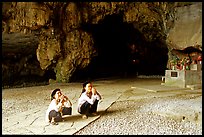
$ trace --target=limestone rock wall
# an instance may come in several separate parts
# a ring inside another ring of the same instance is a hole
[[[176,7],[175,9],[176,11],[175,16],[174,25],[169,32],[167,36],[167,42],[169,43],[169,47],[171,48],[178,49],[182,49],[192,46],[202,45],[202,3],[200,2],[192,5],[181,7]]]
[[[10,2],[2,3],[2,31],[3,35],[17,32],[25,34],[30,33],[38,36],[38,46],[36,50],[36,55],[42,70],[54,69],[56,76],[56,80],[59,82],[68,82],[74,72],[78,69],[83,69],[90,63],[92,58],[98,54],[94,46],[94,42],[92,34],[81,29],[81,24],[98,24],[105,16],[115,14],[123,14],[123,22],[130,23],[144,35],[146,41],[153,41],[158,39],[166,41],[168,48],[182,49],[189,46],[199,45],[202,50],[202,17],[201,13],[202,9],[202,3],[192,3],[162,2]]]
[[[168,44],[169,53],[168,54],[169,57],[167,66],[170,68],[171,61],[176,60],[174,59],[176,56],[177,60],[181,60],[184,58],[189,57],[193,60],[197,60],[198,56],[202,56],[202,4],[203,3],[199,2],[191,5],[183,6],[179,5],[175,8],[174,21],[173,27],[170,30],[168,34],[167,32],[167,37],[166,41]],[[193,49],[192,52],[187,51],[187,49],[191,49],[189,48]]]
[[[5,2],[2,7],[3,15],[2,23],[5,24],[5,25],[7,29],[4,29],[3,33],[23,32],[26,33],[26,31],[31,32],[33,32],[30,30],[35,30],[39,29],[47,24],[49,20],[51,12],[49,9],[44,6],[35,2]]]

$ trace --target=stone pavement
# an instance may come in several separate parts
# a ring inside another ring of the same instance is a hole
[[[11,134],[12,135],[72,135],[76,132],[95,120],[97,120],[104,112],[105,114],[110,105],[116,101],[122,101],[127,100],[131,98],[134,99],[148,97],[144,94],[150,92],[152,93],[161,92],[173,91],[178,90],[180,91],[189,89],[183,88],[173,87],[161,85],[159,80],[154,80],[146,82],[143,80],[135,80],[137,81],[131,80],[133,81],[113,81],[103,85],[103,88],[100,89],[100,93],[102,93],[102,99],[99,103],[98,107],[98,111],[99,115],[97,116],[88,117],[88,119],[82,119],[80,114],[76,111],[77,105],[77,97],[74,98],[72,115],[65,117],[63,122],[61,122],[57,125],[52,125],[48,123],[45,123],[45,112],[48,106],[39,107],[20,113],[14,115],[10,115],[10,116],[2,119],[2,134],[7,135]],[[99,85],[102,83],[101,81],[97,82],[96,80],[93,85]],[[138,97],[137,95],[131,96],[133,91],[138,93]],[[113,83],[119,86],[112,86]]]
[[[89,119],[82,119],[80,114],[76,112],[77,104],[78,103],[73,103],[72,110],[73,108],[72,115],[64,116],[64,120],[65,121],[57,123],[60,125],[52,125],[48,123],[45,123],[45,112],[47,108],[47,106],[41,107],[37,107],[31,110],[26,111],[18,114],[12,115],[8,117],[2,121],[2,134],[10,134],[23,135],[27,134],[36,135],[44,135],[42,134],[50,135],[48,134],[56,135],[54,134],[60,135],[58,134],[67,135],[71,135],[85,126],[91,122],[99,118],[101,113],[104,113],[107,108],[118,98],[120,94],[112,96],[103,98],[103,100],[99,102],[98,112],[99,114],[98,116],[91,116],[87,118]]]

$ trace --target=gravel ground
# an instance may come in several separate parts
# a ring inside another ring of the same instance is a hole
[[[165,115],[165,116],[157,113],[154,110],[160,109],[166,105],[166,103],[170,103],[175,102],[175,99],[169,98],[162,98],[155,101],[149,99],[133,101],[122,101],[116,102],[108,109],[106,113],[102,115],[99,119],[93,122],[74,134],[75,135],[202,135],[202,126],[197,119],[190,120],[190,114],[185,117],[179,117],[175,116],[170,117]],[[157,105],[158,101],[163,102],[163,104]],[[151,109],[147,107],[145,106],[151,106]],[[178,99],[177,102],[178,104]]]
[[[25,87],[17,88],[3,89],[2,92],[2,117],[4,116],[8,116],[23,112],[33,108],[34,107],[41,107],[46,105],[48,106],[50,102],[50,95],[52,91],[56,88],[60,88],[66,95],[70,95],[69,91],[76,92],[81,91],[81,84],[77,84],[73,83],[74,84],[68,83],[70,84],[63,84],[47,85],[41,86]]]

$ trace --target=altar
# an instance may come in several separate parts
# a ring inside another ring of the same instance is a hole
[[[199,84],[201,87],[202,83],[202,71],[192,70],[166,70],[165,73],[165,80],[164,78],[165,83],[163,85],[173,86],[182,87],[180,88],[185,88],[189,86],[194,85],[198,86]]]
[[[183,88],[189,88],[193,89],[198,88],[202,88],[202,58],[200,57],[196,60],[191,61],[193,62],[189,62],[189,60],[184,58],[182,61],[174,61],[171,65],[169,70],[165,70],[165,76],[162,76],[162,81],[161,85],[171,86],[175,86]]]

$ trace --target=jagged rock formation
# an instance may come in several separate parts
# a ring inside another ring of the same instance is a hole
[[[164,71],[171,57],[171,49],[182,50],[190,46],[202,51],[202,2],[187,2],[183,3],[175,2],[6,2],[2,4],[2,42],[3,56],[5,60],[2,64],[3,81],[10,77],[9,75],[18,75],[26,71],[26,65],[27,60],[22,58],[28,58],[29,55],[33,57],[33,62],[29,70],[35,70],[26,74],[30,75],[34,74],[43,76],[49,71],[53,71],[57,82],[69,82],[76,71],[85,69],[93,60],[97,56],[106,58],[103,54],[107,54],[107,60],[113,57],[112,61],[121,58],[119,62],[125,59],[128,53],[127,48],[134,43],[140,49],[142,60],[151,66],[159,66],[163,64],[162,68],[155,68]],[[21,66],[19,69],[11,70],[11,66],[6,59],[10,54],[16,54],[11,57],[15,58],[18,54],[22,55],[16,60],[20,60],[12,67]],[[115,38],[109,38],[107,36],[117,35],[118,43],[108,42],[108,38],[110,41]],[[114,54],[115,58],[111,55],[116,50],[120,51]],[[27,41],[20,41],[24,38],[28,38]],[[108,22],[108,26],[102,26]],[[24,46],[26,49],[21,53]],[[117,44],[122,46],[113,46]],[[9,50],[11,46],[13,51]],[[165,60],[161,60],[163,56]],[[11,39],[16,38],[15,41]],[[159,53],[160,55],[156,57]]]

